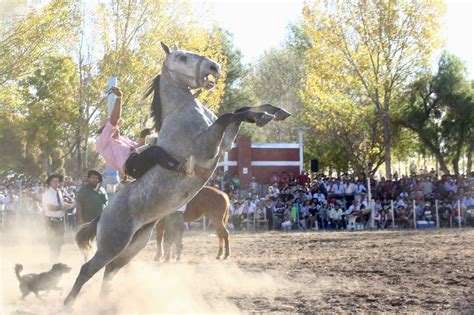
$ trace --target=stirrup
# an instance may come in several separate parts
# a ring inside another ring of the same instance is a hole
[[[191,177],[195,175],[194,169],[195,165],[195,159],[193,155],[191,155],[188,159],[184,165],[184,172],[186,176]]]

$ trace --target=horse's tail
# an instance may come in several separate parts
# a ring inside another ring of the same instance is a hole
[[[95,238],[97,230],[97,225],[100,218],[100,215],[96,217],[91,221],[80,226],[79,230],[76,234],[75,239],[76,243],[80,249],[80,250],[84,252],[88,252],[90,250],[91,246],[91,241]]]
[[[21,281],[21,277],[20,273],[23,269],[23,266],[20,264],[16,264],[15,267],[15,273],[18,280]]]
[[[225,201],[225,211],[223,219],[224,227],[227,224],[230,217],[230,201],[228,195],[225,193],[223,193],[223,194]]]

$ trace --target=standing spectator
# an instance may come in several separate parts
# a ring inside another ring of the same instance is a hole
[[[270,179],[270,185],[274,185],[276,184],[277,188],[280,182],[280,178],[277,173],[278,172],[272,172],[272,175]]]
[[[232,179],[232,183],[235,190],[240,190],[241,184],[240,180],[237,174],[235,174]]]
[[[267,197],[265,201],[265,213],[267,221],[269,231],[273,229],[273,215],[275,207],[270,197]]]
[[[280,179],[280,187],[284,189],[286,189],[287,185],[288,187],[289,185],[290,178],[286,171],[283,171],[281,176]]]
[[[367,193],[367,190],[362,180],[360,179],[358,179],[355,186],[355,190],[354,199],[357,201],[361,200],[361,197]]]
[[[52,263],[57,263],[61,252],[61,248],[64,241],[64,237],[65,227],[64,222],[65,208],[69,208],[75,206],[72,204],[66,203],[63,198],[60,187],[62,182],[63,176],[56,174],[49,176],[46,181],[48,187],[42,195],[43,208],[45,212],[47,229],[48,240],[50,259]]]
[[[258,184],[255,177],[252,177],[250,182],[249,183],[249,189],[251,194],[257,194],[258,186]]]
[[[300,187],[300,188],[304,187],[308,184],[309,180],[309,177],[307,173],[303,171],[301,171],[301,172],[297,177],[297,183]]]
[[[344,198],[345,190],[345,186],[342,180],[339,179],[332,185],[331,190],[332,194],[333,192],[333,198],[338,199],[336,200],[341,200]]]
[[[318,224],[322,229],[322,224],[319,223],[320,220],[319,215],[319,209],[316,203],[316,201],[312,200],[314,201],[311,201],[308,209],[309,219],[309,224],[308,229],[310,229],[314,226],[317,231],[318,228]]]
[[[3,199],[5,215],[5,225],[8,229],[9,228],[13,226],[16,219],[19,197],[14,193],[13,186],[8,192],[6,196]]]
[[[76,198],[76,210],[78,222],[79,224],[83,224],[92,220],[99,215],[107,204],[108,200],[107,194],[104,188],[100,185],[102,182],[102,175],[98,172],[94,170],[89,170],[87,173],[87,182],[79,191]]]
[[[232,190],[231,187],[232,179],[228,172],[229,171],[224,171],[224,174],[222,178],[221,190],[226,192],[227,193],[231,191]]]
[[[345,198],[346,202],[345,205],[345,209],[347,209],[352,203],[352,202],[355,198],[355,194],[356,186],[353,178],[348,179],[350,180],[344,180],[345,184],[344,183],[345,194]]]

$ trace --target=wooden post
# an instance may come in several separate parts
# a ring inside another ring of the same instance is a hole
[[[439,228],[440,228],[439,216],[438,207],[438,200],[435,200],[435,204],[436,216],[436,227]]]
[[[414,229],[418,228],[417,227],[416,218],[416,202],[417,201],[413,200],[413,213],[414,225]]]
[[[394,208],[394,204],[392,199],[391,201],[391,209],[392,225],[392,229],[396,228],[395,227],[395,223]]]
[[[457,201],[458,213],[459,216],[458,223],[459,228],[461,228],[461,222],[462,216],[460,204],[460,200]]]

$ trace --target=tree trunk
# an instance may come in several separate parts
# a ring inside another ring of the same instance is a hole
[[[466,174],[470,174],[472,171],[472,152],[473,154],[472,150],[469,150],[467,153],[467,161],[466,170]],[[471,147],[471,146],[472,145],[468,146]]]
[[[384,113],[382,117],[383,123],[384,140],[385,152],[385,159],[386,175],[386,179],[388,180],[392,178],[391,169],[391,145],[390,128],[390,124],[389,119],[386,113]]]

